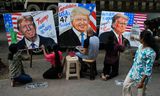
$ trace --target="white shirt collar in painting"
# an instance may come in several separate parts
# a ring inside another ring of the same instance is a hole
[[[74,28],[72,28],[75,33],[78,37],[81,42],[81,32],[80,32],[73,27]],[[87,35],[85,31],[84,34],[84,41],[87,37]]]
[[[114,30],[113,28],[112,30],[115,35],[117,39],[118,42],[118,36],[119,36]]]
[[[38,35],[37,36],[35,42],[32,42],[28,40],[25,38],[25,42],[28,48],[28,49],[32,49],[32,48],[31,44],[34,43],[35,44],[35,48],[39,48],[40,39]]]

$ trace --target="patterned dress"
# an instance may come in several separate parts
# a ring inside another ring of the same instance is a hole
[[[149,47],[143,48],[143,44],[142,46],[141,44],[136,52],[132,67],[129,72],[128,74],[131,80],[133,80],[137,83],[141,81],[143,76],[143,75],[147,75],[148,78],[147,78],[145,83],[149,82],[148,81],[151,77],[152,71],[152,67],[155,60],[156,55],[155,51],[151,48]]]

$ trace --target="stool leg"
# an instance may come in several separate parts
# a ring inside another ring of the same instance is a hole
[[[76,70],[77,78],[80,79],[80,65],[78,61],[76,63]]]
[[[90,63],[90,80],[94,80],[95,78],[94,65],[94,63]]]
[[[67,66],[66,73],[66,80],[69,80],[70,68],[70,64],[71,63],[67,62]]]
[[[11,87],[15,87],[15,82],[13,78],[11,78],[11,84],[10,82],[11,86]]]
[[[96,61],[94,63],[94,70],[96,76],[98,74],[97,70]]]

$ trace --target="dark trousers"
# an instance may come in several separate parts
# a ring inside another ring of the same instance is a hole
[[[15,82],[19,82],[23,84],[25,84],[31,82],[32,82],[32,78],[27,74],[24,73],[22,74],[18,77],[14,78],[14,79]]]
[[[105,75],[109,75],[110,77],[111,78],[112,78],[118,75],[119,71],[119,60],[118,60],[113,64],[104,63],[103,74]]]
[[[43,78],[48,79],[58,79],[59,77],[58,78],[58,73],[60,73],[56,68],[52,67],[49,69],[45,72],[44,71]]]
[[[82,76],[82,73],[87,71],[89,69],[89,65],[88,65],[82,60],[83,59],[79,57],[79,61],[81,64],[81,68],[80,73]],[[98,74],[97,70],[96,61],[92,64],[94,64],[93,68],[96,76]]]

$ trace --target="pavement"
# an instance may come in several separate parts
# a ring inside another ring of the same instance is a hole
[[[106,81],[102,81],[99,77],[100,73],[102,72],[104,56],[104,51],[100,50],[97,60],[97,65],[98,73],[99,73],[95,80],[91,80],[88,78],[80,78],[79,80],[76,78],[72,78],[68,80],[65,79],[65,75],[62,79],[52,80],[43,79],[42,75],[50,66],[50,64],[44,59],[43,55],[34,55],[33,58],[33,63],[32,68],[29,67],[30,63],[29,61],[25,61],[23,62],[26,73],[30,74],[33,79],[33,83],[40,82],[47,82],[49,87],[45,88],[25,89],[26,85],[19,85],[15,87],[11,87],[10,85],[10,81],[8,78],[8,70],[6,73],[2,74],[0,82],[0,96],[50,96],[122,96],[122,86],[120,85],[116,85],[115,80],[124,80],[131,66],[132,62],[132,60],[128,50],[121,54],[120,61],[119,75],[116,77],[110,80]],[[148,95],[146,96],[160,96],[160,84],[159,86],[160,81],[160,77],[159,72],[160,74],[160,68],[158,67],[154,67],[153,69],[153,73],[151,82],[148,84],[147,91]],[[8,46],[5,31],[4,33],[4,28],[0,28],[0,57],[4,63],[8,66],[7,56],[8,52]],[[135,87],[131,90],[133,90],[135,95],[132,96],[136,96],[136,89]]]

